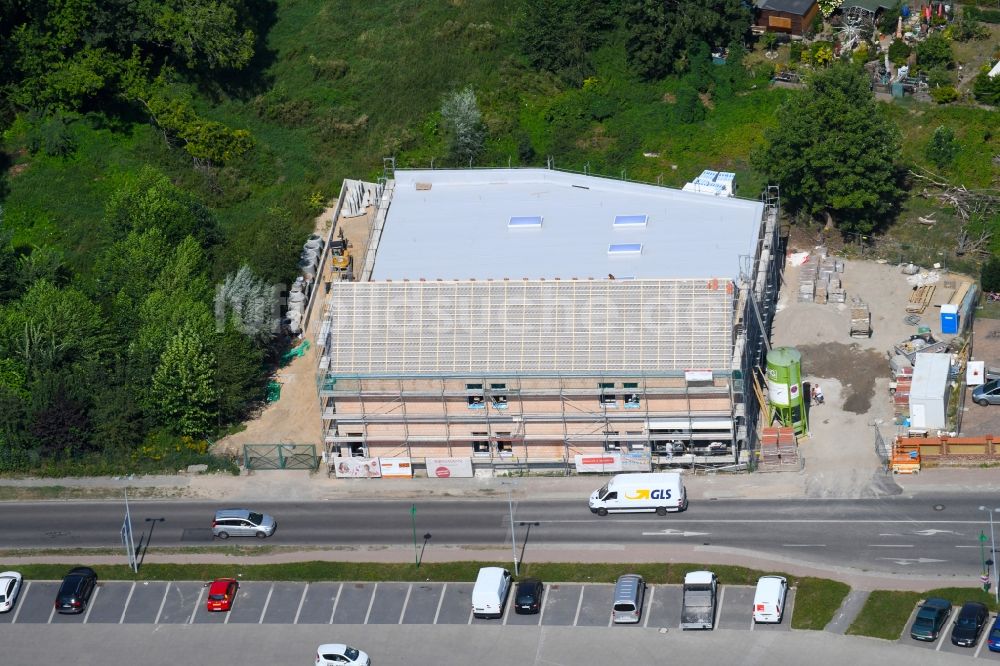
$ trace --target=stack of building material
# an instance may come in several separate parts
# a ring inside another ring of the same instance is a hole
[[[790,427],[762,428],[761,437],[760,460],[761,468],[773,470],[782,469],[798,469],[799,463],[797,444],[794,429]]]
[[[814,302],[816,280],[818,268],[817,263],[811,255],[809,261],[801,266],[799,274],[799,283],[798,300],[801,302]]]
[[[910,375],[899,375],[893,382],[895,385],[891,393],[893,404],[894,422],[897,424],[903,424],[909,417],[909,410],[910,396],[912,384],[912,374]]]
[[[851,318],[850,337],[864,337],[866,338],[871,336],[871,317],[869,307],[867,304],[855,298],[851,308]]]

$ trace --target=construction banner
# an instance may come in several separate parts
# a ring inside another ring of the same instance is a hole
[[[337,478],[378,478],[382,477],[379,459],[375,458],[349,457],[333,457],[333,467]]]

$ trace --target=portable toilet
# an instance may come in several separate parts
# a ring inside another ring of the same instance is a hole
[[[941,330],[942,334],[958,334],[959,330],[959,321],[958,306],[954,304],[943,304],[941,307],[940,318],[941,316]]]

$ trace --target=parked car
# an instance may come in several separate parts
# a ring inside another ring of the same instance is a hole
[[[90,567],[76,567],[68,572],[62,581],[55,600],[55,608],[58,613],[77,614],[85,611],[96,587],[97,581],[97,574]]]
[[[224,509],[216,512],[212,525],[213,536],[226,539],[232,536],[255,536],[259,538],[264,538],[272,536],[276,528],[276,522],[272,516],[265,514],[244,509]]]
[[[371,662],[370,658],[368,654],[355,648],[342,644],[324,644],[317,647],[316,666],[370,666]]]
[[[1000,379],[994,379],[983,384],[973,389],[972,396],[972,400],[979,405],[984,406],[1000,404]]]
[[[515,612],[519,614],[532,614],[540,612],[542,598],[544,587],[542,582],[536,578],[526,578],[518,583],[515,595]]]
[[[910,632],[911,638],[923,641],[935,641],[940,634],[951,613],[952,605],[950,601],[941,598],[931,597],[924,601],[918,610]]]
[[[232,607],[233,602],[239,587],[239,582],[231,578],[215,579],[210,585],[206,605],[207,611],[229,611]]]
[[[1000,652],[1000,615],[994,621],[989,632],[987,640],[987,646],[990,651],[995,652]]]
[[[0,574],[0,612],[7,612],[11,610],[20,590],[22,582],[22,575],[14,571],[7,571]]]
[[[976,645],[989,617],[988,610],[984,604],[977,602],[966,602],[960,610],[951,634],[951,641],[953,645],[964,647],[972,647]]]

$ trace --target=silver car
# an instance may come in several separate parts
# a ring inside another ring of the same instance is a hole
[[[259,538],[271,537],[276,529],[276,522],[272,516],[244,509],[227,509],[217,511],[212,526],[213,535],[225,540],[231,536],[255,536]]]
[[[972,393],[972,398],[974,402],[982,406],[993,405],[1000,404],[1000,379],[995,379],[975,388]]]

